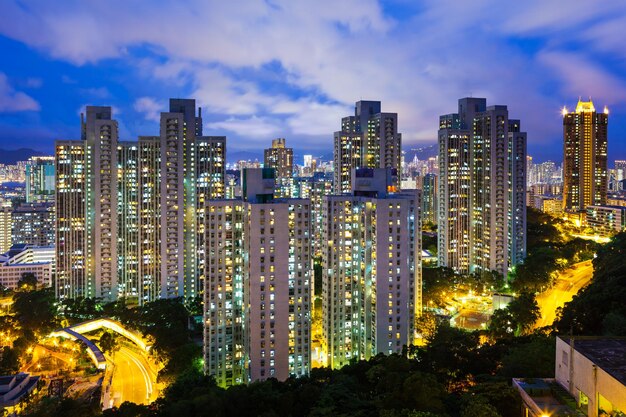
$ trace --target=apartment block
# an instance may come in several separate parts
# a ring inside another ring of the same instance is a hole
[[[587,101],[579,100],[574,112],[570,112],[564,107],[563,112],[564,158],[563,169],[563,206],[565,211],[572,212],[584,211],[588,205],[605,205],[607,197],[607,154],[608,110],[605,106],[604,112],[597,112],[591,99]]]
[[[396,188],[400,188],[401,167],[401,135],[398,131],[398,118],[397,113],[385,113],[381,111],[381,101],[358,101],[355,106],[355,115],[342,118],[341,131],[334,133],[334,190],[335,194],[350,193],[352,184],[351,174],[354,169],[362,167],[371,168],[391,168],[394,176],[393,184]]]
[[[470,273],[482,271],[496,271],[503,275],[526,257],[526,133],[520,131],[520,121],[509,118],[507,106],[487,106],[484,98],[465,98],[459,100],[458,113],[441,116],[439,135],[439,180],[438,227],[439,265],[450,267],[461,273]]]
[[[141,136],[138,141],[118,141],[117,121],[112,119],[111,108],[88,106],[82,125],[82,141],[57,141],[56,170],[58,268],[57,293],[58,298],[92,297],[114,300],[121,296],[137,300],[139,304],[159,298],[182,297],[192,298],[200,296],[203,288],[201,269],[203,260],[204,216],[205,199],[223,197],[224,189],[225,137],[202,137],[201,109],[196,117],[195,100],[171,99],[169,112],[161,113],[160,136]]]
[[[38,203],[24,203],[19,206],[11,213],[12,231],[12,244],[19,244],[23,243],[38,246],[53,246],[55,243],[55,234],[54,203],[48,202],[42,202]]]
[[[273,169],[243,169],[242,174],[243,199],[233,200],[211,200],[207,201],[205,223],[206,245],[204,304],[204,344],[205,372],[213,376],[221,387],[270,378],[284,380],[291,376],[308,375],[310,368],[310,334],[312,283],[311,203],[309,199],[274,198],[275,174]]]
[[[418,190],[392,192],[394,179],[390,168],[386,169],[361,168],[352,171],[352,194],[326,196],[323,200],[325,209],[322,230],[323,299],[324,334],[330,368],[340,368],[353,360],[368,359],[379,353],[388,354],[401,351],[402,347],[413,343],[415,318],[421,313],[421,261],[420,194]]]

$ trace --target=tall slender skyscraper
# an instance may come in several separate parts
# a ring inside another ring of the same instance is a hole
[[[564,107],[563,115],[564,149],[563,178],[563,204],[564,210],[571,212],[583,211],[588,205],[605,205],[607,196],[607,147],[608,111],[606,107],[602,113],[597,112],[591,100],[585,101],[579,100],[575,112],[569,112]]]
[[[117,297],[115,289],[117,282],[117,219],[115,215],[117,206],[117,178],[114,173],[117,167],[117,156],[118,126],[116,121],[111,118],[111,107],[87,106],[86,120],[81,117],[81,141],[56,141],[56,266],[57,270],[56,293],[59,298],[92,297],[109,299]]]
[[[226,386],[271,378],[283,380],[292,375],[297,376],[308,375],[310,368],[310,314],[312,293],[311,248],[311,205],[308,199],[274,199],[274,170],[270,168],[258,169],[244,169],[242,173],[243,199],[233,200],[209,200],[206,206],[206,251],[204,305],[204,345],[205,371],[214,377],[220,386]]]
[[[393,186],[399,189],[401,173],[401,135],[398,131],[397,113],[381,113],[381,101],[358,101],[355,106],[355,115],[342,118],[341,131],[335,132],[334,137],[334,190],[336,194],[350,193],[352,184],[351,177],[353,170],[360,167],[373,168],[391,168],[394,176]]]
[[[280,138],[272,140],[272,147],[264,150],[264,167],[274,169],[276,174],[276,197],[292,197],[292,191],[294,186],[293,175],[293,148],[286,148],[286,142],[284,138]]]
[[[438,185],[437,187],[438,178],[436,174],[429,173],[421,177],[422,203],[421,213],[422,215],[422,222],[426,223],[437,224],[437,207]]]
[[[11,248],[12,244],[12,207],[10,202],[6,202],[0,201],[0,254],[7,252]]]
[[[403,346],[413,344],[415,318],[421,314],[421,231],[419,219],[420,201],[418,189],[389,194],[393,181],[390,168],[384,169],[360,168],[352,173],[353,186],[351,194],[326,196],[323,201],[325,210],[322,231],[323,328],[330,368],[339,368],[354,360],[368,359],[379,353],[388,354],[401,351]]]
[[[459,100],[459,113],[441,116],[439,135],[439,192],[438,227],[439,265],[451,267],[461,273],[495,271],[505,276],[509,268],[523,260],[526,252],[526,211],[525,207],[526,157],[526,133],[520,131],[520,121],[509,119],[507,106],[486,106],[486,98],[465,98]]]
[[[138,142],[118,142],[117,122],[111,118],[111,107],[87,107],[87,119],[82,124],[82,141],[57,141],[56,169],[57,173],[57,294],[58,298],[93,297],[113,300],[121,296],[137,299],[140,304],[161,297],[195,297],[201,295],[203,231],[203,204],[206,197],[223,197],[224,187],[225,137],[201,137],[201,117],[195,116],[195,100],[171,99],[170,111],[161,115],[161,134],[157,137],[140,137]]]

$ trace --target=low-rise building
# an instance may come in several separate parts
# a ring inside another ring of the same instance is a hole
[[[586,210],[586,219],[588,227],[592,228],[595,232],[604,237],[611,236],[622,231],[626,230],[626,207],[616,206],[588,206]]]
[[[531,205],[535,208],[545,213],[555,216],[559,216],[563,213],[562,206],[562,201],[561,197],[554,196],[550,195],[534,195],[532,198]]]
[[[555,379],[513,379],[513,386],[519,390],[523,403],[521,416],[528,417],[586,416],[590,417],[611,416],[623,416],[626,411],[626,338],[590,337],[557,337],[556,342]]]
[[[40,377],[38,376],[32,376],[26,373],[17,373],[19,374],[4,376],[0,376],[0,406],[9,416],[16,415],[21,411],[20,403],[24,400],[26,396],[36,390]]]
[[[12,244],[26,243],[37,246],[50,246],[55,244],[55,227],[54,204],[49,202],[41,202],[37,203],[23,203],[13,211],[11,215],[12,227]]]
[[[607,198],[607,205],[613,206],[617,206],[626,207],[626,196],[622,195],[609,195]]]
[[[9,251],[0,255],[0,286],[7,289],[17,289],[18,283],[25,274],[34,274],[37,279],[38,286],[47,287],[51,285],[54,268],[54,247],[50,246],[43,247],[39,247],[23,244],[13,245]]]

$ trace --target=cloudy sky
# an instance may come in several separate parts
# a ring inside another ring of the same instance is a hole
[[[435,142],[439,114],[455,112],[458,97],[485,96],[491,104],[508,104],[512,118],[520,118],[529,138],[529,153],[539,160],[561,159],[562,133],[560,110],[563,106],[574,107],[579,97],[592,97],[597,108],[610,107],[609,138],[610,159],[626,157],[626,1],[552,0],[503,1],[499,0],[315,0],[207,0],[169,1],[1,0],[0,9],[0,148],[30,147],[50,152],[54,139],[79,137],[79,112],[87,104],[112,105],[124,140],[158,132],[157,120],[169,97],[195,97],[203,109],[205,134],[223,134],[229,137],[229,150],[257,150],[267,146],[273,137],[284,137],[298,152],[328,153],[332,148],[332,132],[339,129],[341,117],[351,113],[355,100],[364,99],[382,100],[384,111],[398,112],[405,149]]]

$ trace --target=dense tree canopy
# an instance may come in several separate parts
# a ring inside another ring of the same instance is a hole
[[[12,307],[15,317],[20,324],[21,328],[44,334],[48,333],[58,326],[59,323],[56,315],[55,298],[54,290],[51,288],[45,288],[40,290],[18,292],[14,294]]]
[[[560,313],[556,326],[559,332],[564,334],[585,335],[603,335],[626,336],[626,233],[620,233],[598,250],[597,256],[593,261],[594,273],[592,282],[575,296],[571,302],[566,304]]]
[[[528,334],[532,329],[534,324],[540,317],[540,310],[535,298],[534,294],[525,292],[519,295],[510,302],[506,308],[496,310],[493,314],[489,323],[488,332],[491,337],[495,340],[507,337]]]
[[[511,286],[515,291],[540,292],[552,285],[557,273],[575,263],[591,259],[598,248],[597,244],[592,241],[571,237],[575,230],[569,225],[563,221],[529,207],[527,207],[527,256],[523,263],[517,266],[511,276],[512,280]]]

